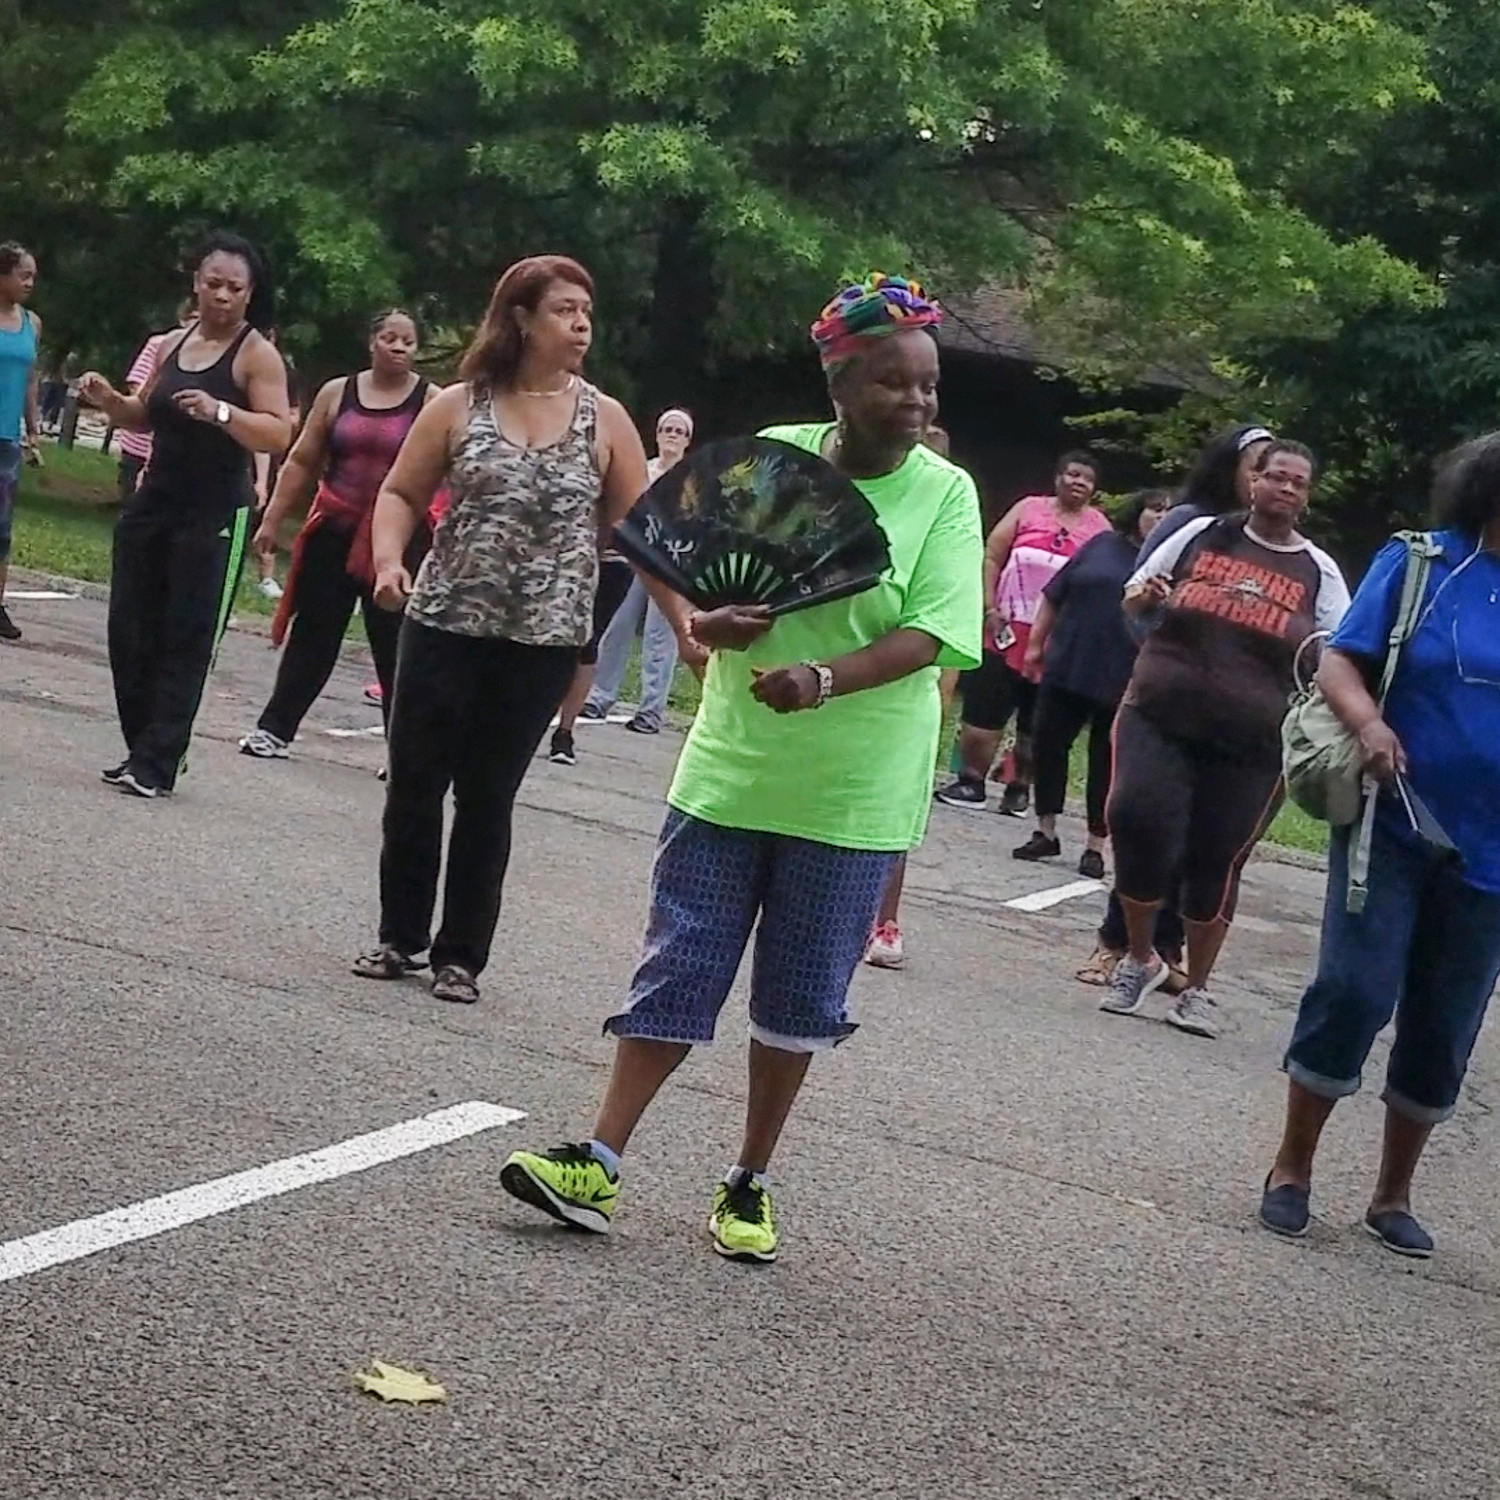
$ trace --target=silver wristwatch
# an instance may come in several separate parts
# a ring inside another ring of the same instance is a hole
[[[232,413],[229,404],[221,400],[217,405],[215,412],[215,421],[221,425],[226,425],[230,422]]]
[[[818,696],[813,708],[821,708],[833,694],[834,682],[834,675],[831,667],[823,663],[812,661],[807,661],[801,664],[814,672],[818,681]]]

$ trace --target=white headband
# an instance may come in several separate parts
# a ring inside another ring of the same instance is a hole
[[[686,425],[690,437],[694,430],[694,422],[690,413],[680,408],[669,408],[659,416],[657,424],[658,429],[665,420],[670,417],[679,417]]]

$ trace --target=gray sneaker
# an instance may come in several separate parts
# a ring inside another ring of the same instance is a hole
[[[1133,1015],[1139,1011],[1146,996],[1160,987],[1167,977],[1168,967],[1160,957],[1153,954],[1150,964],[1142,964],[1127,953],[1117,963],[1110,979],[1108,993],[1100,1005],[1100,1010],[1119,1015]]]
[[[1220,1034],[1221,1027],[1217,1003],[1202,988],[1190,987],[1178,996],[1163,1018],[1179,1030],[1210,1039],[1216,1039]]]
[[[289,757],[289,743],[261,728],[258,727],[239,740],[239,753],[256,758],[285,759]]]

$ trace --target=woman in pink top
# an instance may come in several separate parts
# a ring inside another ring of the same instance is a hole
[[[1087,541],[1111,528],[1107,516],[1091,503],[1098,486],[1098,462],[1086,452],[1069,452],[1058,461],[1052,495],[1033,495],[1016,502],[991,532],[986,546],[983,586],[987,604],[983,663],[960,677],[962,701],[961,768],[957,779],[935,793],[939,801],[970,810],[982,809],[986,801],[986,781],[1003,733],[1014,714],[1017,734],[1014,773],[1005,790],[1000,811],[1012,816],[1024,816],[1030,802],[1029,731],[1037,684],[1024,670],[1027,642],[1047,584]]]
[[[281,472],[253,543],[260,556],[274,557],[283,519],[310,498],[306,519],[295,540],[284,592],[272,626],[272,644],[285,646],[273,692],[254,729],[238,742],[242,754],[260,759],[285,759],[306,713],[323,690],[335,666],[353,610],[358,603],[382,690],[383,711],[394,672],[401,615],[375,605],[372,524],[376,496],[418,415],[439,393],[413,366],[420,338],[414,319],[402,309],[388,309],[371,321],[368,369],[326,383],[315,398],[306,423]],[[427,544],[425,531],[413,537],[413,567]]]

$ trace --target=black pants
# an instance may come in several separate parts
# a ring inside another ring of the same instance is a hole
[[[1182,916],[1190,922],[1229,920],[1234,914],[1242,868],[1281,801],[1281,770],[1277,760],[1232,758],[1212,746],[1172,736],[1133,706],[1121,708],[1116,725],[1114,781],[1108,804],[1108,822],[1113,844],[1117,888],[1125,898],[1147,903],[1167,899],[1180,876]]]
[[[985,649],[980,666],[960,673],[958,685],[962,706],[962,722],[965,726],[984,731],[998,733],[1004,730],[1014,714],[1018,737],[1030,736],[1037,690],[1035,684],[1007,664],[1002,654]]]
[[[1111,733],[1115,712],[1114,705],[1104,704],[1044,682],[1038,692],[1032,730],[1032,745],[1035,780],[1035,810],[1041,816],[1056,816],[1064,810],[1070,754],[1077,735],[1088,726],[1088,760],[1085,801],[1089,833],[1099,837],[1106,837],[1105,807],[1111,779]]]
[[[597,664],[600,640],[629,593],[635,574],[628,563],[616,558],[601,559],[599,579],[595,596],[591,637],[581,652],[580,660],[583,665],[592,666]]]
[[[295,582],[295,611],[280,662],[272,695],[258,721],[259,727],[287,743],[294,739],[306,713],[326,685],[334,667],[356,603],[360,606],[387,717],[393,690],[402,613],[383,610],[345,569],[353,535],[324,526],[306,537]]]
[[[117,474],[119,503],[123,506],[128,505],[134,497],[146,460],[127,453],[121,452]]]
[[[382,941],[412,955],[428,948],[441,859],[445,796],[452,787],[455,811],[449,840],[442,926],[430,948],[433,968],[454,963],[478,975],[488,960],[510,849],[513,802],[547,725],[567,692],[579,659],[579,648],[529,645],[503,639],[465,636],[407,621],[402,627],[388,732],[389,772],[380,867]]]
[[[246,510],[240,509],[226,527],[206,524],[190,505],[152,491],[148,484],[123,511],[115,527],[108,621],[108,646],[118,714],[131,768],[139,778],[166,790],[173,787],[186,753],[208,674],[228,619],[244,553]]]

